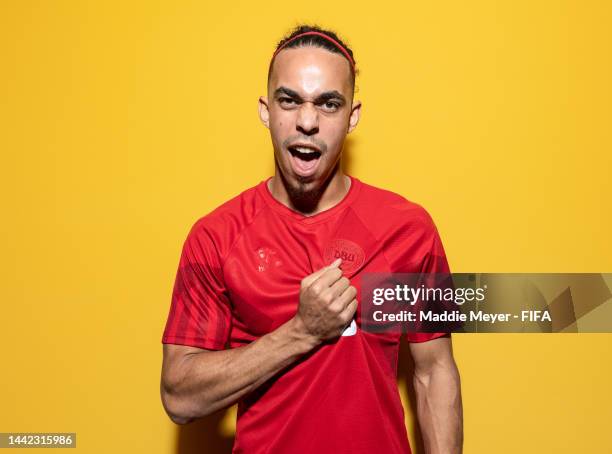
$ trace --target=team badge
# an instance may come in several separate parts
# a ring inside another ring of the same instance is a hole
[[[340,257],[342,260],[341,268],[345,273],[349,273],[359,268],[364,263],[364,251],[360,246],[350,240],[342,239],[333,239],[324,250],[324,260],[327,265]]]

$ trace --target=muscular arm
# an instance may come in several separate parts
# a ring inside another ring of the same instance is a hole
[[[164,344],[164,354],[160,389],[163,405],[171,419],[178,424],[184,424],[232,404],[325,340],[339,336],[352,318],[357,307],[356,290],[342,274],[338,261],[304,278],[301,283],[300,299],[296,316],[278,328],[246,346],[222,351],[213,351],[192,347]]]
[[[414,385],[417,402],[417,414],[427,454],[434,454],[447,453],[458,454],[462,453],[463,437],[463,423],[461,391],[459,374],[452,353],[452,346],[450,337],[443,337],[429,341],[420,343],[410,343],[410,349],[415,363],[414,376]]]
[[[187,346],[164,344],[161,390],[162,401],[168,414],[175,423],[184,424],[232,404],[256,388],[279,371],[316,346],[318,342],[311,336],[307,335],[297,326],[298,320],[293,319],[277,329],[246,346],[227,350],[213,351]]]

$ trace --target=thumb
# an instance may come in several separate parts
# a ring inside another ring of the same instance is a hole
[[[302,286],[306,287],[308,286],[322,275],[328,270],[339,267],[343,259],[339,258],[335,260],[331,264],[327,265],[311,274],[305,277],[302,281]]]

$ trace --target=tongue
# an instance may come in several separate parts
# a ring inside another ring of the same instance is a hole
[[[296,166],[300,171],[307,172],[313,169],[316,165],[318,161],[318,158],[306,161],[296,156],[295,155],[294,160]]]

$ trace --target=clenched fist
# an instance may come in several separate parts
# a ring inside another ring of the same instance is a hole
[[[312,336],[318,340],[322,341],[339,337],[350,322],[357,309],[356,288],[350,285],[350,281],[342,275],[342,271],[339,267],[342,259],[338,259],[331,264],[305,277],[301,282],[299,306],[295,317],[306,334]]]

